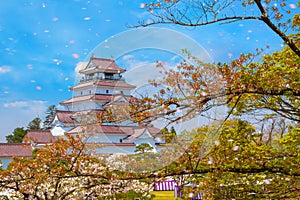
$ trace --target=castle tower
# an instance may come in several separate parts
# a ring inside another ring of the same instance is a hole
[[[99,58],[91,57],[85,68],[79,71],[82,76],[78,84],[70,88],[73,92],[73,97],[70,99],[59,103],[67,109],[65,110],[77,112],[96,110],[97,111],[103,110],[103,105],[104,105],[114,100],[115,97],[121,95],[128,100],[132,99],[131,92],[136,86],[126,83],[122,75],[126,70],[119,67],[116,64],[112,59]]]
[[[128,103],[136,98],[131,95],[131,91],[136,88],[134,85],[128,84],[122,76],[122,73],[126,72],[126,70],[118,66],[113,59],[97,58],[92,56],[88,62],[86,62],[83,68],[78,71],[81,77],[79,83],[69,89],[73,91],[73,97],[59,103],[66,108],[63,110],[58,110],[53,121],[52,135],[55,137],[63,136],[65,131],[71,134],[89,134],[89,138],[87,142],[99,145],[97,149],[97,153],[106,153],[110,154],[117,153],[133,153],[137,145],[144,143],[148,143],[155,148],[157,141],[161,141],[160,134],[160,130],[152,126],[140,126],[135,123],[126,121],[126,123],[116,124],[110,122],[104,123],[94,123],[92,122],[96,115],[104,111],[106,106],[116,103]],[[86,120],[86,116],[90,117],[91,121]],[[84,124],[82,120],[84,116],[85,118]]]

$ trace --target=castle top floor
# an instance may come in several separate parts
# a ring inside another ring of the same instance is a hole
[[[126,70],[118,66],[113,59],[102,58],[98,58],[91,56],[89,61],[84,69],[80,70],[79,73],[82,74],[86,75],[98,73],[117,74],[124,73]]]
[[[124,81],[121,74],[122,72],[123,74],[126,70],[118,66],[113,59],[102,58],[98,58],[91,56],[89,61],[84,68],[79,71],[79,72],[82,76],[80,82],[83,82],[91,80],[109,80]]]

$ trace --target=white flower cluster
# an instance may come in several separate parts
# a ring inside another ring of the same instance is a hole
[[[0,175],[0,194],[4,194],[11,199],[21,199],[25,198],[32,199],[59,199],[63,198],[68,199],[84,199],[88,197],[94,198],[105,197],[109,199],[113,198],[117,193],[125,193],[132,190],[140,194],[145,197],[149,196],[152,189],[151,184],[132,179],[124,180],[111,170],[99,162],[93,162],[90,160],[81,160],[81,163],[77,162],[73,166],[74,170],[67,171],[64,173],[59,172],[45,164],[38,168],[34,169],[30,167],[24,168],[24,170],[15,169],[11,169],[10,173],[4,173]]]

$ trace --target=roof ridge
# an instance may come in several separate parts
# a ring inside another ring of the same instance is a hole
[[[115,60],[111,58],[103,58],[95,57],[91,57],[91,59],[104,60],[112,61],[115,62]]]
[[[30,144],[28,143],[0,143],[0,145],[19,145],[30,146]]]

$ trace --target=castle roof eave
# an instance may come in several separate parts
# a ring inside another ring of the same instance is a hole
[[[122,73],[126,71],[125,69],[100,69],[96,67],[91,68],[85,69],[79,71],[80,74],[90,74],[99,72],[100,73]]]
[[[125,69],[121,68],[117,65],[113,59],[101,58],[97,58],[93,56],[91,56],[86,68],[83,69],[79,71],[79,73],[86,74],[98,72],[118,73],[121,73],[126,71]]]
[[[66,105],[79,102],[90,101],[102,101],[109,102],[113,100],[116,95],[97,94],[96,94],[89,95],[74,97],[69,99],[65,101],[58,103],[61,105]],[[128,101],[133,100],[135,100],[135,98],[131,96],[125,95],[124,96]]]
[[[128,84],[128,83],[124,81],[120,81],[104,80],[92,80],[94,81],[89,81],[81,83],[69,88],[71,90],[73,90],[85,88],[108,88],[106,87],[117,89],[117,88],[122,89],[134,89],[137,87],[134,85]]]

